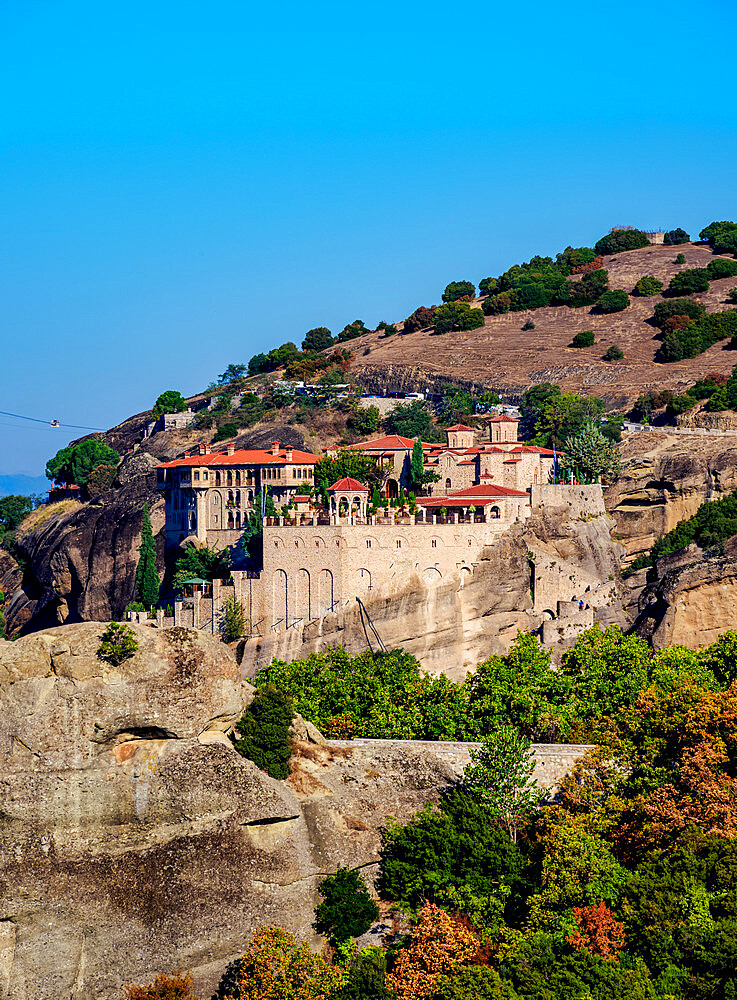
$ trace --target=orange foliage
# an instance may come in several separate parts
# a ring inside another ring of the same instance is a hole
[[[170,976],[162,974],[156,976],[152,983],[146,986],[132,984],[128,984],[124,986],[126,1000],[197,1000],[192,991],[192,978],[190,974],[183,976],[178,972]]]
[[[314,954],[305,942],[298,947],[292,934],[277,926],[262,927],[253,937],[248,949],[241,959],[241,970],[239,978],[239,997],[243,1000],[325,1000],[344,983],[342,971],[331,966],[320,956]]]
[[[622,948],[625,940],[624,925],[614,919],[611,909],[601,900],[597,906],[581,907],[573,907],[573,913],[577,926],[575,933],[565,939],[576,951],[588,951],[607,960],[615,960]]]
[[[459,965],[470,962],[478,952],[479,940],[463,921],[431,903],[425,903],[420,912],[419,918],[408,947],[399,951],[393,972],[386,976],[386,988],[394,992],[398,1000],[419,1000],[432,994],[439,976],[451,974]]]

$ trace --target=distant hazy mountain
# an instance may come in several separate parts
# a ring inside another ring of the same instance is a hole
[[[23,474],[9,475],[0,475],[0,497],[11,495],[21,495],[26,496],[34,494],[45,493],[49,488],[50,484],[45,476],[31,476]]]

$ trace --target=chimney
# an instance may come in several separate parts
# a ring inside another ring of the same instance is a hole
[[[184,453],[184,457],[187,458],[191,457],[191,452],[188,450],[187,449]]]
[[[199,446],[199,454],[202,455],[206,454],[206,446],[204,443],[200,443]]]
[[[210,443],[206,443],[204,446],[205,452],[205,454],[210,454],[211,452],[211,447]]]
[[[293,456],[293,448],[290,446],[285,448],[285,455],[287,462],[292,462]]]
[[[226,451],[227,455],[231,456],[233,455],[235,450],[235,446],[233,442],[229,442],[227,445]]]
[[[279,451],[279,441],[277,440],[272,442],[271,449],[271,454],[273,455],[277,455]]]

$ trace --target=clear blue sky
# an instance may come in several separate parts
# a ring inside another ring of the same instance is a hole
[[[737,218],[737,104],[731,79],[737,14],[733,2],[457,4],[296,4],[200,3],[4,0],[0,5],[0,314],[2,325],[2,410],[105,428],[150,405],[162,389],[199,390],[225,367],[322,324],[336,331],[356,317],[370,323],[401,318],[419,304],[437,301],[448,280],[482,278],[531,255],[593,242],[614,224],[683,227],[693,233],[714,218]],[[0,418],[0,473],[37,472],[71,434]]]

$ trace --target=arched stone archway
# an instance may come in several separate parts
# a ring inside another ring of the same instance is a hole
[[[334,583],[332,571],[325,569],[320,571],[319,582],[319,608],[320,614],[326,614],[333,610],[334,598]]]
[[[272,585],[273,595],[272,607],[273,613],[273,622],[280,629],[286,628],[288,624],[289,605],[288,598],[288,580],[286,572],[281,569],[277,569],[274,573]]]
[[[301,618],[305,623],[312,619],[311,582],[309,571],[302,567],[297,574],[296,585],[295,618]]]
[[[391,478],[387,480],[386,487],[386,496],[389,498],[399,498],[399,485],[396,479]]]

